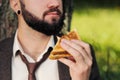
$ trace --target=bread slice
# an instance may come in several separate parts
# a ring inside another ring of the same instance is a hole
[[[68,40],[75,39],[79,40],[79,37],[77,32],[76,31],[72,31],[68,33],[69,34],[64,35],[60,38],[59,36],[58,39],[58,40],[55,46],[51,52],[49,56],[50,59],[55,60],[61,58],[68,57],[72,56],[60,46],[60,43],[62,39],[67,39]]]

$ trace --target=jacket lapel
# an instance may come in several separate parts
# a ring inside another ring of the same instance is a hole
[[[12,70],[11,72],[12,68],[11,66],[12,64],[12,53],[13,49],[12,51],[13,47],[14,37],[13,37],[9,39],[8,39],[3,42],[2,43],[0,46],[0,52],[1,50],[0,55],[0,64],[1,62],[0,67],[0,80],[12,80]],[[70,74],[69,73],[69,68],[65,65],[62,63],[58,61],[58,66],[59,76],[59,80],[71,80]],[[57,42],[57,37],[54,37],[55,43]],[[3,45],[5,46],[2,46]]]
[[[12,67],[11,68],[12,60],[12,53],[13,43],[13,39],[15,38],[10,38],[8,39],[7,39],[1,42],[0,45],[1,43],[0,48],[0,65],[3,65],[1,66],[0,67],[0,80],[12,80],[12,75],[11,71]]]
[[[62,63],[58,61],[58,66],[59,76],[59,80],[71,80],[70,73],[69,75],[69,70],[68,66],[67,66]]]
[[[59,76],[59,80],[71,80],[70,73],[69,75],[69,70],[68,66],[67,66],[59,61],[58,62],[58,66]],[[58,37],[54,36],[54,41],[56,45],[57,39],[57,38]]]

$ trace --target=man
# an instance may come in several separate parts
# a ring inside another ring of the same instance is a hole
[[[82,41],[76,40],[71,40],[71,41],[63,39],[60,44],[62,48],[69,52],[73,57],[71,58],[62,58],[58,60],[51,60],[47,58],[46,60],[43,59],[44,56],[51,51],[51,47],[54,47],[55,44],[57,39],[56,36],[60,31],[61,30],[64,23],[65,15],[65,0],[10,0],[10,3],[11,7],[16,13],[18,17],[18,28],[15,34],[12,38],[7,39],[0,42],[0,80],[99,80],[99,73],[94,54],[92,49],[89,44],[86,43]],[[28,66],[28,63],[43,63],[39,65],[38,64],[37,69],[33,70],[34,74],[30,70]]]

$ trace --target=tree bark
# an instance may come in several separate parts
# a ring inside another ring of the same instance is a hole
[[[2,6],[0,8],[0,40],[5,39],[7,37],[11,37],[11,36],[14,32],[17,26],[17,18],[15,14],[11,9],[9,5],[9,0],[3,0],[2,2]]]
[[[2,0],[0,0],[0,8],[2,4]]]

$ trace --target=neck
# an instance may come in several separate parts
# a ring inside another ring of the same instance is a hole
[[[19,26],[18,29],[18,39],[25,53],[32,57],[34,60],[37,60],[38,56],[44,51],[50,39],[50,36],[46,36],[46,35],[36,31],[32,29],[28,26],[27,26],[21,25],[23,26]]]

